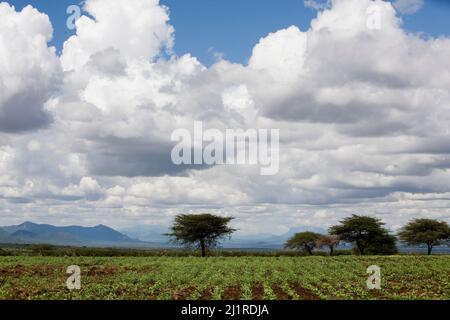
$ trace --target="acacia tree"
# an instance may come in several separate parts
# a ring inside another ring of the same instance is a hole
[[[312,251],[316,246],[316,242],[320,236],[319,234],[312,232],[302,232],[296,234],[287,241],[285,245],[285,248],[301,250],[301,251],[309,253],[309,255],[313,255]]]
[[[339,236],[335,235],[321,235],[316,242],[316,246],[319,248],[323,248],[324,246],[328,247],[330,254],[330,256],[332,256],[334,252],[334,248],[339,244],[340,240]]]
[[[366,216],[351,215],[353,216],[343,219],[340,223],[340,225],[334,226],[329,229],[330,234],[339,236],[341,240],[347,241],[355,244],[359,254],[363,255],[367,253],[378,254],[392,254],[397,252],[396,245],[396,240],[394,236],[390,235],[388,231],[384,228],[384,224],[378,219]]]
[[[190,215],[184,214],[176,216],[173,226],[170,228],[171,232],[165,235],[172,237],[174,242],[189,246],[193,246],[201,248],[202,257],[206,257],[206,250],[209,248],[215,247],[221,239],[232,234],[236,230],[228,227],[228,223],[235,218],[229,217],[222,217],[209,214]]]
[[[426,244],[428,249],[428,255],[431,255],[433,247],[441,244],[445,241],[449,239],[450,235],[450,227],[446,222],[429,219],[417,219],[410,222],[402,228],[398,234],[401,240],[411,245],[415,245]]]

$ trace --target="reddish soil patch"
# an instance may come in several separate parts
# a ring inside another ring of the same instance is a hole
[[[387,299],[383,294],[381,291],[377,290],[371,290],[369,294],[370,298],[380,300],[387,300]]]
[[[115,289],[115,293],[117,296],[121,296],[127,294],[127,288],[123,287],[120,287]]]
[[[262,284],[260,283],[254,283],[252,287],[252,299],[255,300],[262,300],[264,296],[264,288]]]
[[[26,288],[17,287],[14,289],[13,296],[11,297],[9,297],[13,300],[28,300],[29,297],[31,297],[33,293],[26,289]]]
[[[273,285],[272,288],[273,291],[276,295],[279,301],[280,300],[292,300],[292,297],[289,296],[281,287],[282,286],[277,285]]]
[[[235,285],[233,286],[227,287],[224,291],[222,296],[224,300],[239,300],[241,296],[241,288],[239,285]]]
[[[319,300],[319,297],[313,293],[309,290],[303,287],[299,284],[297,283],[293,283],[292,285],[291,283],[291,288],[296,291],[299,296],[300,299],[303,300]]]
[[[6,299],[15,300],[27,300],[29,299],[45,293],[50,294],[59,292],[59,289],[53,288],[39,288],[23,287],[14,283],[14,289],[5,297]]]
[[[39,265],[29,266],[17,265],[12,267],[4,268],[0,268],[0,275],[3,276],[11,276],[16,277],[25,275],[29,275],[46,276],[51,274],[55,272],[56,268],[46,265]]]
[[[202,293],[199,298],[199,300],[211,300],[213,295],[213,288],[209,288],[202,292]]]
[[[176,291],[173,295],[173,299],[176,300],[187,300],[191,295],[194,292],[195,288],[194,286],[189,286],[189,287],[181,289],[182,290]]]

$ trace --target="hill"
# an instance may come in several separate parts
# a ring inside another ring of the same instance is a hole
[[[30,244],[43,243],[47,244],[60,245],[89,246],[129,246],[133,247],[140,246],[148,246],[149,244],[127,236],[109,227],[102,225],[98,225],[94,227],[70,226],[55,226],[47,224],[38,224],[30,222],[26,222],[19,225],[8,226],[0,227],[0,242],[5,243]]]

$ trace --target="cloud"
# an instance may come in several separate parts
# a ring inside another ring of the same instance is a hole
[[[111,137],[103,140],[97,140],[92,147],[93,152],[90,152],[87,159],[88,163],[89,171],[96,175],[107,176],[142,177],[155,177],[167,175],[185,175],[187,170],[194,168],[198,170],[202,168],[201,166],[178,166],[172,163],[171,158],[171,152],[174,146],[174,143],[159,141],[154,142],[143,139],[123,139]]]
[[[329,8],[331,5],[331,0],[323,0],[319,1],[315,0],[304,0],[304,6],[315,10],[323,10]]]
[[[61,59],[64,70],[71,70],[78,69],[91,60],[92,56],[106,50],[117,50],[123,58],[152,59],[159,55],[161,48],[171,49],[173,44],[173,27],[168,24],[169,18],[167,9],[158,4],[159,0],[129,0],[125,8],[122,0],[113,0],[109,1],[99,0],[90,0],[85,2],[84,10],[92,17],[84,15],[76,21],[76,34],[65,42]]]
[[[84,198],[89,201],[95,201],[101,199],[105,192],[96,180],[90,177],[82,177],[78,185],[72,184],[66,187],[62,190],[61,195],[62,199],[68,199],[66,200],[75,199],[82,199]]]
[[[47,100],[56,90],[61,76],[60,72],[59,61],[55,53],[55,49],[47,46],[52,37],[52,27],[47,15],[40,13],[30,6],[25,7],[22,11],[18,12],[8,4],[3,2],[0,6],[0,126],[0,132],[20,132],[45,127],[51,122],[51,118],[44,108],[44,104]]]
[[[367,29],[367,9],[370,3],[365,1],[339,1],[335,0],[332,9],[323,11],[311,24],[311,29],[306,31],[286,32],[290,29],[278,31],[278,35],[284,34],[284,43],[300,43],[303,39],[307,39],[305,49],[296,54],[287,50],[281,50],[274,58],[270,44],[278,48],[282,47],[275,39],[273,33],[264,39],[265,47],[257,45],[258,51],[250,61],[256,57],[262,62],[264,56],[267,62],[262,69],[272,74],[273,79],[280,80],[281,75],[287,75],[289,86],[278,80],[271,84],[271,90],[254,88],[263,94],[255,96],[255,104],[262,106],[262,113],[269,117],[282,120],[343,124],[338,130],[349,134],[374,136],[408,131],[418,124],[413,119],[421,111],[418,105],[425,104],[430,108],[441,108],[434,97],[434,91],[448,81],[448,77],[435,67],[449,69],[443,54],[450,49],[448,39],[436,39],[425,41],[414,35],[408,34],[401,30],[400,21],[390,4],[379,1],[377,5],[382,9],[382,30]],[[431,109],[421,109],[427,113]],[[279,75],[274,75],[279,69]],[[389,50],[389,57],[385,54]]]
[[[272,32],[257,42],[247,65],[231,63],[223,57],[208,68],[191,55],[177,56],[170,51],[174,37],[167,9],[150,0],[134,0],[125,6],[123,1],[87,0],[86,9],[90,15],[79,19],[76,35],[68,39],[59,60],[47,46],[52,27],[45,16],[30,8],[26,10],[39,22],[22,21],[20,36],[14,29],[1,32],[0,39],[12,36],[28,44],[6,47],[0,54],[23,57],[24,68],[0,74],[1,85],[14,83],[10,79],[22,79],[16,89],[7,88],[8,102],[1,101],[0,106],[28,107],[26,115],[44,113],[53,121],[51,126],[17,135],[4,132],[0,134],[0,203],[5,221],[18,222],[26,217],[48,222],[98,224],[167,223],[179,212],[210,212],[237,216],[241,228],[250,232],[286,231],[293,224],[325,227],[352,213],[370,214],[382,218],[394,229],[412,217],[432,217],[450,220],[450,210],[442,209],[450,191],[450,151],[448,144],[450,113],[450,63],[450,38],[424,39],[403,30],[401,18],[390,2],[363,0],[336,0],[320,11],[306,31],[294,26]],[[280,129],[280,171],[278,175],[263,178],[256,166],[177,167],[170,160],[172,131],[182,128],[192,131],[193,121],[203,121],[204,127],[222,130],[244,128]],[[381,14],[381,29],[369,29],[367,7],[377,4]],[[24,92],[44,92],[36,110],[10,97],[26,99]],[[24,15],[2,4],[0,12],[16,18]],[[40,81],[29,75],[36,71]],[[160,54],[169,48],[168,58]]]
[[[400,13],[405,14],[413,14],[420,10],[424,4],[424,0],[397,0],[393,2],[393,5]]]
[[[304,62],[305,53],[307,49],[308,41],[307,33],[302,33],[295,25],[288,28],[272,33],[260,40],[258,44],[254,47],[252,55],[249,62],[249,67],[258,70],[263,70],[273,77],[273,79],[279,82],[290,81],[295,81],[300,75]]]

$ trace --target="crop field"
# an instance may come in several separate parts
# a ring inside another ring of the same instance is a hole
[[[184,299],[192,300],[277,299],[298,299],[305,300],[328,299],[450,299],[450,256],[408,256],[362,257],[351,256],[331,257],[217,257],[208,258],[188,257],[117,257],[108,258],[87,257],[0,257],[0,299],[118,299],[161,300]],[[79,265],[81,272],[81,290],[69,290],[65,284],[69,276],[66,272],[69,265]],[[371,264],[381,267],[381,290],[368,290],[366,282],[369,276],[367,269]]]

